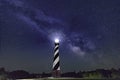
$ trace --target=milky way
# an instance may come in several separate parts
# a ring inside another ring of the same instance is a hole
[[[47,71],[47,72],[51,70],[52,59],[53,57],[54,38],[59,38],[61,43],[60,46],[60,50],[61,63],[63,71],[84,70],[90,70],[100,68],[119,68],[120,66],[119,62],[120,56],[119,51],[120,53],[120,42],[119,44],[120,38],[120,27],[119,29],[120,23],[119,24],[120,16],[120,10],[119,12],[120,7],[119,4],[120,4],[119,0],[111,1],[113,0],[107,1],[102,1],[104,0],[98,1],[93,0],[89,1],[82,1],[84,0],[79,1],[75,0],[76,1],[68,0],[64,1],[64,0],[53,1],[45,0],[46,1],[40,0],[42,1],[36,0],[37,1],[31,0],[0,0],[0,14],[1,36],[1,54],[0,66],[6,67],[8,70],[23,69],[33,72],[38,72]],[[71,62],[75,64],[71,65]]]

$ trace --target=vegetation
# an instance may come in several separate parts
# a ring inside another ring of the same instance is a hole
[[[120,79],[120,69],[117,70],[115,69],[106,70],[102,69],[96,69],[98,70],[90,71],[86,71],[72,72],[63,73],[61,74],[62,80],[65,80],[63,78],[67,79],[68,76],[69,80],[72,80],[72,78],[81,79]],[[42,78],[48,80],[49,77],[51,77],[51,74],[52,73],[46,73],[44,72],[40,74],[37,74],[33,73],[35,74],[30,74],[29,72],[22,70],[18,70],[10,72],[5,71],[5,69],[4,68],[0,68],[0,80],[6,80],[7,78],[12,79],[20,79],[35,78]],[[51,79],[52,79],[52,78],[49,78]],[[55,78],[54,80],[56,80]]]

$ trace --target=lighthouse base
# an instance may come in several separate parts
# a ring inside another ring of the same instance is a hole
[[[53,70],[52,75],[52,77],[58,78],[61,77],[60,72],[60,70]]]

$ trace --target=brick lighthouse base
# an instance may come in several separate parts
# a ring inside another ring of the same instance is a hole
[[[62,75],[60,75],[60,70],[54,70],[52,73],[52,77],[58,78]]]

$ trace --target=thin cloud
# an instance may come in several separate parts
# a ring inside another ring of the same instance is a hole
[[[83,56],[85,55],[85,52],[81,50],[82,49],[78,46],[75,46],[70,44],[70,46],[69,44],[71,51],[72,49],[72,52],[78,55]]]

